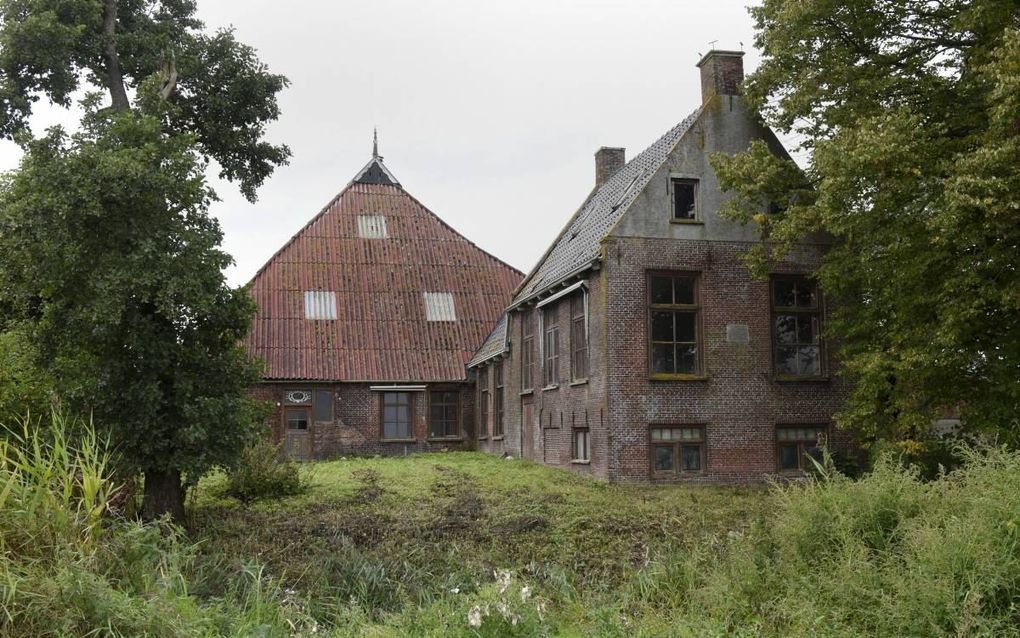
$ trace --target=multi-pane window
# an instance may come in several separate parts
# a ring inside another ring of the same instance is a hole
[[[799,276],[776,276],[771,280],[773,329],[774,365],[776,374],[786,376],[809,377],[822,375],[821,320],[821,307],[816,284],[810,280]]]
[[[572,456],[574,461],[586,462],[590,460],[590,430],[586,429],[575,429],[573,432],[573,445]]]
[[[488,434],[489,408],[488,368],[482,368],[478,374],[478,386],[479,390],[478,399],[478,438],[481,439],[487,438]]]
[[[288,430],[296,430],[307,431],[309,426],[308,413],[307,409],[302,409],[286,409],[286,418]]]
[[[678,375],[696,375],[700,373],[699,336],[699,303],[697,287],[697,276],[693,274],[653,274],[649,279],[650,355],[650,369],[652,376],[666,377]]]
[[[521,365],[521,390],[524,391],[532,390],[534,386],[533,379],[534,357],[534,313],[525,309],[522,315]]]
[[[544,331],[543,354],[544,358],[543,369],[543,380],[546,387],[558,385],[559,379],[560,342],[558,316],[558,306],[552,306],[544,310]]]
[[[504,435],[504,420],[505,404],[504,381],[504,366],[502,360],[493,365],[494,385],[494,413],[493,436],[500,437]]]
[[[806,469],[810,464],[806,457],[810,455],[820,456],[821,448],[825,442],[826,427],[822,426],[778,426],[776,432],[778,466],[781,471],[798,471]]]
[[[314,403],[315,421],[321,423],[333,421],[333,392],[328,390],[316,390],[314,393]]]
[[[411,439],[412,394],[408,392],[385,392],[383,396],[383,439]]]
[[[697,201],[698,181],[693,179],[673,179],[671,182],[673,193],[673,219],[683,221],[691,221],[697,219]]]
[[[459,395],[458,391],[441,390],[430,392],[429,400],[430,408],[430,429],[429,434],[431,438],[452,438],[461,436],[459,416],[460,412],[459,405]]]
[[[703,427],[681,426],[683,427],[653,427],[650,432],[652,459],[652,468],[655,473],[693,473],[702,471],[704,466],[705,439]]]
[[[587,301],[585,292],[581,291],[571,297],[570,307],[571,315],[571,378],[576,381],[586,379],[588,375],[588,342],[586,309]]]

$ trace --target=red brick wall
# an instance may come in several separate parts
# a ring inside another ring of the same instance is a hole
[[[461,396],[462,428],[466,433],[462,441],[442,440],[428,440],[428,392],[413,392],[413,442],[381,442],[381,392],[372,391],[369,384],[345,383],[331,384],[299,383],[265,383],[251,390],[256,398],[271,402],[272,408],[266,419],[276,441],[282,441],[285,431],[283,412],[284,393],[288,390],[331,389],[334,393],[334,422],[327,424],[315,423],[311,425],[313,459],[325,459],[348,455],[401,455],[414,452],[435,451],[446,449],[462,449],[470,446],[470,430],[474,417],[473,385],[465,384],[451,384],[434,387],[459,388]]]

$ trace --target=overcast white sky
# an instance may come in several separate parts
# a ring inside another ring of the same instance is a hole
[[[291,85],[281,96],[282,117],[271,129],[272,139],[290,145],[294,158],[263,186],[258,203],[248,204],[231,184],[216,184],[221,200],[213,209],[225,232],[225,247],[238,263],[226,273],[233,284],[245,284],[271,255],[339,192],[370,157],[373,126],[379,126],[380,154],[404,188],[474,243],[527,273],[589,191],[594,181],[594,151],[600,146],[626,146],[629,160],[700,104],[700,83],[696,63],[716,39],[718,48],[746,50],[745,71],[753,70],[758,62],[746,0],[518,0],[514,2],[450,0],[199,0],[200,14],[210,28],[235,26],[239,39],[254,46],[272,70],[290,77]],[[20,151],[12,144],[0,141],[0,171],[16,167]],[[36,128],[74,118],[51,111],[38,114]]]

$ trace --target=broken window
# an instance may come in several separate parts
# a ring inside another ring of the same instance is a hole
[[[658,474],[697,473],[703,470],[705,454],[705,443],[704,428],[700,426],[666,427],[656,426],[650,430],[652,472]]]
[[[587,323],[587,294],[582,290],[571,297],[571,380],[576,381],[586,379],[588,375],[588,346]]]
[[[460,415],[459,395],[457,391],[442,390],[430,392],[430,438],[456,438],[461,437],[459,413]]]
[[[521,392],[528,391],[533,389],[534,347],[534,312],[525,309],[522,314],[521,366]]]
[[[673,194],[673,220],[689,221],[697,219],[697,201],[698,181],[693,179],[671,179]]]
[[[810,467],[811,462],[807,457],[812,457],[821,462],[822,457],[822,448],[825,443],[826,428],[822,426],[799,426],[779,426],[776,431],[777,451],[777,459],[779,470],[785,472],[798,472]]]
[[[412,397],[411,392],[385,392],[383,396],[383,439],[398,440],[411,439]]]
[[[545,387],[557,386],[559,382],[559,373],[560,345],[558,315],[558,304],[543,310],[544,331],[543,354],[544,359],[543,368],[543,382]]]
[[[675,378],[679,376],[700,374],[700,336],[697,276],[693,274],[652,274],[649,278],[649,300],[650,372],[653,378]]]
[[[775,276],[771,280],[774,370],[776,374],[791,377],[816,377],[822,375],[821,320],[821,307],[816,284],[803,276]]]

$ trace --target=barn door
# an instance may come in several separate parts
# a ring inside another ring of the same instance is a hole
[[[532,396],[527,396],[522,399],[522,425],[521,429],[522,445],[522,456],[527,459],[534,459],[534,405]]]
[[[288,407],[285,413],[285,429],[284,452],[289,458],[297,460],[307,460],[311,458],[311,434],[310,409],[303,407]]]

